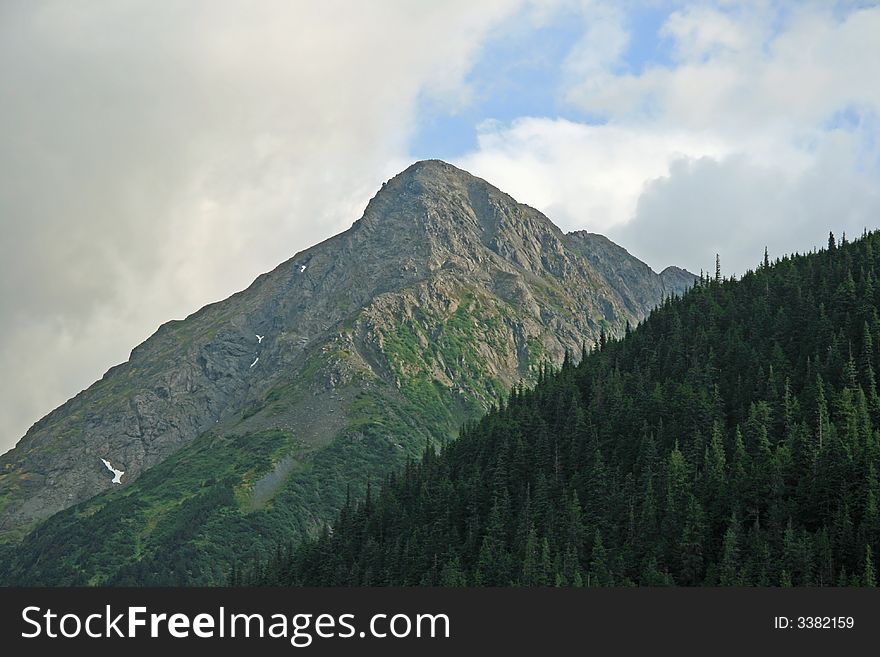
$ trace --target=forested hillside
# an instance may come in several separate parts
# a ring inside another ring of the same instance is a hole
[[[360,501],[347,503],[335,525],[318,538],[236,576],[236,582],[318,585],[790,585],[799,586],[874,585],[880,527],[878,469],[880,462],[880,401],[876,378],[880,360],[880,233],[873,232],[854,242],[830,240],[826,251],[765,263],[739,280],[704,279],[682,299],[671,299],[619,341],[602,339],[575,365],[569,358],[559,371],[546,372],[533,390],[516,389],[502,406],[463,430],[460,438],[391,477]]]

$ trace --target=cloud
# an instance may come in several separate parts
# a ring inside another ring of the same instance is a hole
[[[582,36],[571,49],[562,64],[564,70],[569,79],[585,81],[598,76],[603,79],[607,72],[618,65],[629,44],[630,38],[624,26],[624,16],[618,6],[601,3],[585,5],[582,10],[587,17]]]
[[[542,210],[564,229],[572,230],[587,226],[594,230],[607,231],[630,220],[635,213],[638,200],[646,181],[666,175],[673,160],[683,157],[710,154],[720,157],[727,152],[723,143],[701,135],[669,131],[641,131],[614,125],[589,125],[568,120],[530,117],[517,120],[510,124],[484,123],[479,130],[478,149],[456,161],[459,165],[480,175],[524,202]]]
[[[748,26],[713,7],[694,5],[671,14],[661,30],[661,36],[672,39],[677,60],[681,62],[704,62],[711,58],[742,52],[760,44],[765,36],[767,26],[749,19]]]
[[[880,216],[880,195],[874,178],[852,173],[850,146],[844,143],[833,148],[838,151],[816,159],[815,164],[803,173],[792,175],[780,168],[769,168],[750,162],[743,154],[717,160],[709,157],[674,160],[667,175],[650,182],[640,196],[634,219],[608,232],[610,236],[638,256],[659,268],[664,263],[676,263],[695,271],[713,271],[715,253],[720,254],[725,275],[753,269],[760,263],[765,246],[773,258],[794,252],[805,252],[826,242],[829,230],[852,237],[860,235],[865,228],[876,227]]]
[[[717,9],[693,8],[671,13],[660,33],[671,40],[677,58],[674,66],[653,66],[638,74],[626,72],[608,77],[600,87],[583,80],[569,91],[572,101],[585,111],[611,116],[616,121],[673,125],[691,130],[710,130],[732,138],[773,135],[783,138],[809,131],[843,105],[880,107],[880,88],[869,82],[877,71],[880,45],[875,37],[880,30],[880,7],[870,7],[850,12],[841,20],[823,5],[796,5],[789,12],[767,9],[758,12],[751,3],[743,3],[747,9],[725,13]]]
[[[0,7],[0,372],[0,452],[12,446],[31,422],[90,383],[169,318],[180,317],[246,286],[255,276],[355,220],[381,181],[405,165],[419,97],[438,97],[450,108],[467,100],[466,74],[491,28],[520,7],[517,1],[418,3],[395,1],[376,3],[327,2],[315,3],[210,1],[160,4],[136,0],[121,3],[5,2]]]
[[[696,269],[712,265],[716,251],[721,253],[726,273],[740,273],[757,263],[766,244],[776,255],[824,244],[828,231],[855,233],[878,225],[880,85],[880,7],[855,4],[748,2],[689,3],[669,12],[656,37],[669,48],[669,62],[648,62],[637,71],[627,68],[627,42],[634,16],[611,9],[583,15],[586,22],[597,21],[564,62],[571,74],[560,93],[570,108],[569,119],[523,118],[504,124],[485,122],[477,149],[459,161],[545,212],[565,227],[605,231],[657,269],[672,263]]]

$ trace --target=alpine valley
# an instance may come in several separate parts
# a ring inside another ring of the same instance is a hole
[[[0,457],[0,583],[34,585],[210,585],[228,582],[235,563],[260,562],[281,546],[312,536],[368,486],[432,448],[454,441],[461,426],[481,417],[519,383],[533,384],[548,364],[559,367],[567,356],[640,324],[654,307],[694,286],[695,276],[672,266],[659,274],[602,236],[583,232],[565,234],[546,217],[480,179],[441,161],[418,162],[386,183],[349,230],[296,255],[227,300],[206,306],[184,320],[168,322],[96,383],[36,423],[13,449]]]

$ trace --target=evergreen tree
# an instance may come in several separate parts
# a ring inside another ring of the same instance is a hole
[[[614,586],[614,579],[608,563],[608,558],[599,529],[595,534],[590,562],[590,569],[588,581],[590,586],[599,587],[607,587]]]
[[[740,586],[744,584],[742,573],[740,547],[740,537],[741,531],[738,519],[735,514],[731,518],[728,528],[724,535],[721,560],[719,567],[719,585],[724,586]]]

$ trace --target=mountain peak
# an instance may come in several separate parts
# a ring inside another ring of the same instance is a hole
[[[429,184],[440,182],[448,182],[457,181],[461,183],[474,182],[488,183],[465,170],[439,159],[429,159],[416,161],[391,179],[411,181],[416,180]]]
[[[430,159],[415,162],[383,184],[371,203],[378,200],[398,200],[402,197],[442,196],[450,199],[456,196],[467,195],[470,190],[482,189],[484,194],[491,191],[492,195],[508,196],[484,180],[468,172],[442,160]]]
[[[397,175],[401,176],[416,175],[423,172],[443,172],[452,171],[467,175],[472,175],[467,172],[443,160],[436,159],[417,160]]]
[[[547,217],[476,176],[438,159],[416,162],[384,184],[351,229],[299,253],[241,292],[164,327],[132,352],[132,358],[36,425],[0,462],[0,540],[17,538],[52,514],[121,485],[146,490],[158,479],[140,476],[181,450],[204,457],[205,479],[215,480],[214,440],[225,440],[223,462],[234,468],[250,469],[248,436],[261,436],[270,454],[291,454],[261,473],[268,478],[252,490],[257,507],[288,483],[300,509],[322,509],[308,517],[324,519],[335,515],[341,475],[328,475],[339,444],[372,450],[360,461],[390,466],[422,450],[426,440],[445,440],[519,380],[529,380],[543,361],[559,362],[604,331],[614,334],[637,322],[668,293],[667,282],[617,246],[597,238],[565,236]],[[294,463],[313,463],[322,478],[305,482]],[[99,459],[105,459],[127,474],[116,485]]]
[[[554,224],[537,210],[520,203],[485,180],[444,161],[435,159],[418,161],[387,181],[369,203],[360,222],[368,229],[399,231],[417,230],[420,234],[428,233],[429,238],[447,238],[457,243],[461,239],[475,238],[483,243],[512,232],[522,235],[544,233],[562,234]]]

